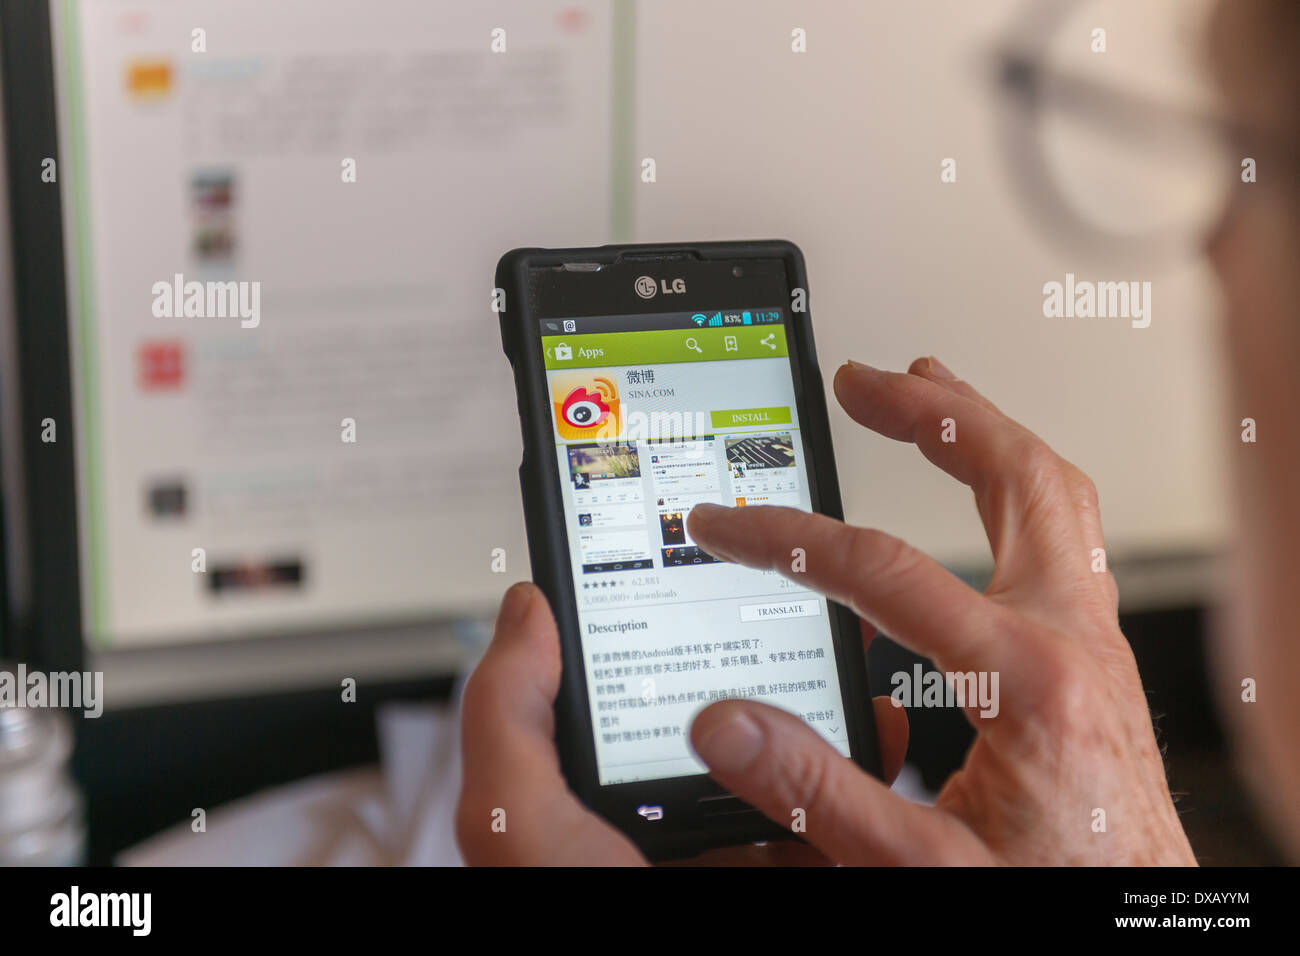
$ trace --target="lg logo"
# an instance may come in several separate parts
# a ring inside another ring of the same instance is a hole
[[[642,276],[635,280],[634,287],[638,296],[646,299],[653,298],[660,290],[665,294],[680,294],[686,291],[684,279],[678,278],[671,280],[664,279],[657,282],[652,276]]]

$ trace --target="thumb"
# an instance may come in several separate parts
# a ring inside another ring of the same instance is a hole
[[[557,627],[543,594],[533,584],[518,583],[508,591],[499,614],[494,639],[466,686],[462,700],[462,789],[456,817],[456,835],[463,854],[470,864],[634,864],[645,860],[628,839],[587,810],[568,788],[561,771],[554,740],[553,706],[560,680],[561,662]]]
[[[846,758],[797,717],[779,709],[751,701],[725,701],[706,708],[695,720],[691,730],[691,743],[716,780],[777,823],[789,827],[802,821],[806,829],[794,830],[836,862],[859,865],[904,864],[938,864],[952,860],[952,840],[974,841],[974,836],[951,817],[904,800]]]

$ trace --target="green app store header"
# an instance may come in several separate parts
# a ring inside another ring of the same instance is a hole
[[[657,365],[671,363],[783,357],[788,356],[783,326],[765,326],[661,330],[542,336],[545,366],[548,370],[606,366]]]

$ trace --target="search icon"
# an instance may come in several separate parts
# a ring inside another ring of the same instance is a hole
[[[686,348],[693,350],[702,355],[702,350],[700,347],[696,338],[692,336],[687,338],[685,344]]]

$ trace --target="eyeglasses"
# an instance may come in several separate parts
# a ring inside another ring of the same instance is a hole
[[[1199,11],[1180,0],[1143,24],[1128,23],[1115,5],[1057,0],[1039,0],[1016,23],[1016,34],[1001,44],[996,59],[996,81],[1006,100],[1001,133],[1007,161],[1029,213],[1052,236],[1100,261],[1165,260],[1186,256],[1198,248],[1243,180],[1244,155],[1239,144],[1253,135],[1225,118],[1216,103],[1187,102],[1186,82],[1198,72],[1190,62],[1160,64],[1150,39],[1183,25],[1183,37],[1200,36]],[[1098,37],[1090,23],[1120,25]],[[1060,55],[1062,35],[1067,39],[1074,58]],[[1145,0],[1139,6],[1149,13],[1162,5]]]

